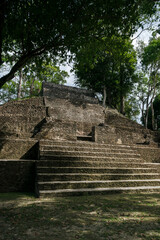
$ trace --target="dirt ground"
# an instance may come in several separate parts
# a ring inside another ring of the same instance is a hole
[[[29,194],[8,193],[10,194],[0,194],[0,240],[39,240],[43,239],[48,240],[74,240],[78,239],[83,240],[119,240],[123,239],[132,240],[160,240],[160,194],[156,193],[148,194],[117,194],[102,196],[90,196],[55,198],[38,199]]]

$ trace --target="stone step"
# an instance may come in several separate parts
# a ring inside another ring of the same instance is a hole
[[[126,179],[124,180],[131,179],[158,179],[160,176],[158,173],[154,172],[155,173],[143,173],[131,174],[133,173],[127,174],[123,173],[125,174],[108,173],[98,174],[76,173],[70,173],[66,174],[62,173],[38,173],[37,179],[41,182],[44,181],[72,181],[97,180],[115,180]]]
[[[89,152],[87,151],[96,152],[113,153],[135,153],[135,150],[133,150],[129,148],[114,148],[109,146],[102,148],[94,147],[90,146],[92,147],[84,147],[78,146],[80,147],[76,146],[75,147],[73,146],[63,146],[47,145],[44,145],[40,146],[40,152],[43,151],[51,151],[68,152],[72,151],[81,152]]]
[[[71,162],[80,161],[105,161],[106,163],[119,162],[120,160],[127,163],[130,162],[141,163],[145,163],[144,159],[129,157],[131,158],[121,158],[121,159],[117,157],[103,157],[87,156],[53,156],[50,158],[43,156],[42,158],[40,155],[40,159],[37,163],[37,165],[46,165],[44,164],[50,165],[48,164],[52,165],[52,161],[73,161]]]
[[[109,157],[116,157],[121,158],[140,157],[140,154],[136,153],[113,153],[97,152],[83,152],[69,151],[67,152],[63,151],[65,152],[55,151],[41,151],[40,154],[40,159],[52,159],[52,157],[59,156],[73,156],[77,157],[80,156],[85,157],[90,156],[101,157],[99,156],[106,157],[104,156]]]
[[[128,187],[153,186],[159,186],[160,188],[160,179],[155,179],[139,180],[135,179],[137,180],[111,180],[87,181],[62,181],[44,182],[38,182],[39,190],[50,190],[65,189],[69,189],[88,188],[112,188],[117,187],[115,188],[122,187]]]
[[[70,173],[85,173],[89,174],[91,173],[95,174],[110,173],[123,173],[127,174],[132,173],[152,173],[156,172],[156,168],[138,168],[130,167],[132,168],[123,167],[119,168],[115,167],[50,167],[52,166],[46,167],[47,166],[39,167],[38,165],[37,169],[37,173],[63,173],[61,174]]]
[[[58,197],[75,196],[91,195],[95,195],[99,194],[101,195],[105,194],[122,193],[137,193],[148,192],[155,193],[153,192],[159,193],[160,191],[160,186],[141,186],[139,187],[126,187],[116,188],[118,187],[112,188],[93,188],[75,189],[68,189],[50,190],[43,190],[39,191],[40,197]]]
[[[90,167],[92,166],[97,167],[101,166],[106,167],[118,167],[116,168],[122,167],[126,167],[133,168],[131,167],[138,168],[150,168],[155,167],[155,168],[160,165],[160,164],[156,163],[138,163],[122,161],[116,162],[111,162],[109,163],[105,161],[86,161],[74,161],[64,160],[58,161],[60,160],[53,160],[55,161],[51,161],[50,166],[55,167]],[[41,164],[41,161],[39,161],[39,164]],[[44,162],[43,163],[44,165]]]
[[[76,149],[81,151],[82,149],[86,150],[88,149],[93,151],[97,149],[103,149],[100,151],[104,151],[106,148],[107,150],[109,149],[114,151],[119,150],[120,152],[123,151],[136,152],[137,149],[157,149],[157,147],[155,146],[146,145],[136,144],[131,145],[113,144],[100,144],[93,142],[72,141],[64,142],[66,141],[61,141],[45,140],[41,140],[39,144],[39,149],[42,150],[52,150],[52,147],[55,151],[56,149],[58,150],[69,149],[72,151],[74,151]]]
[[[40,147],[43,146],[49,145],[52,146],[61,146],[66,147],[64,146],[68,147],[72,146],[73,147],[87,147],[92,148],[90,147],[95,148],[95,147],[102,148],[106,148],[104,147],[119,149],[128,149],[132,148],[128,145],[122,144],[124,145],[120,144],[102,144],[93,142],[83,141],[64,141],[48,140],[41,140],[40,143]]]
[[[37,181],[39,192],[41,196],[64,196],[90,194],[120,192],[129,191],[127,192],[140,191],[160,191],[160,175],[158,171],[160,164],[156,163],[150,163],[141,158],[141,155],[137,153],[135,149],[128,145],[104,144],[98,144],[93,142],[83,141],[56,141],[44,140],[40,142],[40,149],[39,153],[40,159],[37,163]]]
[[[127,121],[124,126],[124,122],[120,124],[119,123],[113,124],[109,124],[112,126],[116,128],[120,128],[131,132],[133,131],[134,132],[138,131],[139,133],[144,134],[145,130],[147,133],[148,131],[147,132],[146,130],[143,126],[139,125],[140,126],[136,125],[138,126],[133,126],[133,123],[127,124]]]

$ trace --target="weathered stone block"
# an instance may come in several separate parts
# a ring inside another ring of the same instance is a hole
[[[64,122],[75,122],[77,125],[77,134],[80,135],[87,135],[91,133],[92,129],[93,126],[98,125],[101,123],[104,123],[104,108],[99,105],[87,103],[83,104],[76,104],[72,103],[68,100],[64,99],[55,99],[51,101],[51,98],[50,101],[48,108],[47,106],[47,116],[51,118],[53,120],[51,121],[57,120],[61,120]]]
[[[31,160],[0,160],[0,192],[25,192],[23,191],[33,192],[35,187],[35,161]]]
[[[147,146],[146,147],[144,146],[137,146],[133,145],[132,147],[131,145],[131,148],[137,151],[146,162],[160,163],[160,148],[151,147]]]
[[[98,100],[95,96],[94,92],[83,89],[61,85],[56,84],[52,83],[43,83],[43,96],[44,96],[46,100],[46,104],[49,99],[61,98],[59,99],[69,99],[73,104],[78,103],[88,103],[97,104],[98,102]]]
[[[92,131],[93,141],[94,141],[98,143],[114,144],[118,143],[116,144],[121,144],[122,142],[121,136],[116,133],[116,129],[115,128],[108,125],[104,126],[97,126],[93,127],[93,133]]]
[[[34,140],[30,139],[26,140],[27,139],[0,139],[0,159],[37,159],[38,155],[38,141],[33,139]]]
[[[5,137],[16,138],[14,137],[21,138],[26,138],[30,137],[34,134],[34,130],[35,126],[39,124],[46,116],[46,108],[44,104],[42,96],[41,98],[35,98],[24,100],[15,101],[6,103],[0,107],[0,137],[7,138]]]
[[[40,134],[41,134],[40,137],[42,139],[49,139],[66,140],[75,141],[76,139],[76,123],[74,122],[66,122],[59,120],[52,120],[52,121],[47,123],[45,128],[44,129]]]

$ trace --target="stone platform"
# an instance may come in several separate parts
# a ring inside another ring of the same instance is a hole
[[[114,110],[109,108],[105,109],[100,105],[93,92],[76,88],[48,83],[43,83],[43,96],[35,98],[10,102],[0,106],[0,142],[1,176],[5,177],[5,173],[15,161],[18,165],[14,169],[16,178],[14,178],[15,186],[17,178],[17,186],[23,186],[23,173],[26,179],[29,175],[28,170],[31,162],[33,160],[32,173],[37,196],[58,196],[106,193],[110,192],[159,191],[160,187],[160,173],[159,169],[160,159],[160,134],[146,129],[140,125],[128,119]],[[0,192],[16,191],[16,187],[12,186],[11,182],[8,184],[0,179],[7,187],[0,185]],[[28,189],[33,190],[33,184],[28,182]],[[17,191],[22,191],[23,187],[17,187]],[[9,170],[10,175],[12,177],[11,170]]]

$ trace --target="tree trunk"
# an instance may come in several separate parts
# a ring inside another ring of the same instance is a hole
[[[153,91],[153,95],[151,99],[151,104],[152,118],[152,129],[155,130],[155,121],[154,112],[154,108],[153,104],[155,97],[156,93],[156,89],[157,81],[156,75],[154,75],[154,84]]]
[[[112,102],[111,91],[108,87],[106,91],[107,92],[106,95],[107,95],[107,99],[105,100],[107,100],[107,104],[111,107],[112,106]]]
[[[17,98],[20,99],[21,97],[22,81],[23,79],[22,69],[20,69],[19,74],[19,82],[18,87]]]
[[[45,52],[45,47],[40,47],[36,49],[35,49],[24,55],[19,58],[19,59],[12,68],[9,73],[0,78],[0,90],[4,84],[14,78],[16,72],[20,69],[32,58],[36,56],[38,56]]]
[[[148,126],[148,118],[149,104],[149,96],[147,96],[146,103],[145,117],[144,121],[145,119],[144,124],[144,125],[147,130]]]
[[[120,102],[120,113],[124,115],[125,114],[124,111],[124,97],[121,93]]]
[[[103,89],[103,107],[106,108],[106,86],[104,86]]]
[[[124,115],[124,101],[123,88],[123,84],[124,86],[123,81],[123,70],[121,65],[120,67],[120,113]]]
[[[154,111],[153,101],[152,100],[151,105],[152,119],[152,129],[155,130],[155,124]]]
[[[141,111],[142,117],[142,124],[143,122],[145,127],[145,111],[144,107],[145,109],[145,104],[143,100],[142,103],[142,107]]]
[[[144,125],[147,130],[148,126],[147,128],[148,122],[148,106],[145,112],[145,114]]]

